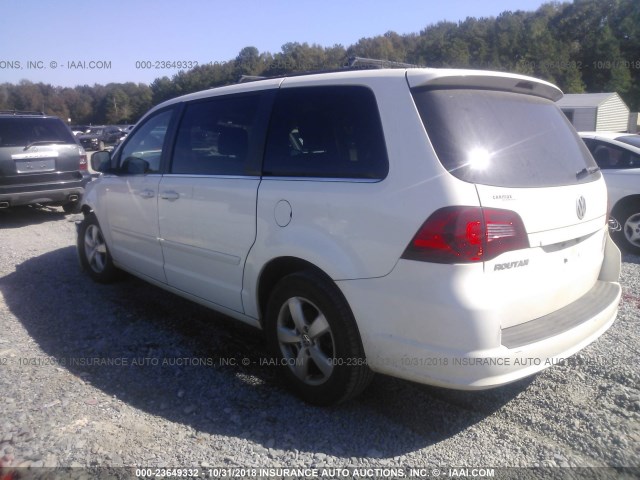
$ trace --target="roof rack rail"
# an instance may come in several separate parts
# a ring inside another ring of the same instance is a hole
[[[248,75],[242,75],[238,81],[238,83],[243,83],[260,80],[268,78],[269,77],[264,76]]]
[[[419,65],[393,61],[379,59],[375,59],[362,57],[353,56],[349,57],[347,63],[344,67],[351,68],[419,68]]]
[[[323,69],[308,71],[289,72],[274,76],[242,75],[239,79],[237,83],[243,83],[261,80],[271,78],[279,78],[305,76],[315,74],[343,72],[350,69],[356,70],[371,69],[394,68],[421,68],[420,65],[406,63],[393,61],[353,56],[348,58],[346,63],[341,68]]]
[[[0,114],[21,115],[43,116],[45,116],[46,115],[42,112],[36,111],[23,111],[17,110],[13,109],[15,110],[0,110]]]

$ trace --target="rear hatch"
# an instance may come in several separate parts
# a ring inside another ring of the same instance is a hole
[[[34,185],[56,183],[62,183],[66,181],[77,181],[82,178],[80,163],[84,152],[78,144],[72,134],[59,118],[52,117],[8,116],[0,119],[0,186],[8,187],[20,185]]]
[[[483,258],[485,281],[499,300],[503,328],[519,324],[553,312],[573,302],[588,292],[596,282],[601,268],[604,252],[607,199],[604,181],[591,155],[555,102],[562,93],[550,84],[519,76],[475,75],[433,78],[409,72],[408,77],[415,102],[435,151],[444,168],[458,179],[475,185],[480,205],[485,213],[497,209],[515,212],[523,222],[526,241],[513,250],[502,251],[495,257]],[[493,230],[487,228],[489,242]],[[509,228],[499,224],[498,229]]]

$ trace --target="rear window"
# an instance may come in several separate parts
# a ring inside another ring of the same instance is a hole
[[[31,118],[9,117],[7,118],[0,118],[0,147],[17,146],[25,146],[33,142],[39,142],[52,141],[59,142],[61,141],[72,144],[76,143],[75,139],[72,134],[59,118]]]
[[[565,116],[553,102],[537,97],[506,92],[458,89],[454,90],[421,90],[412,91],[419,112],[434,148],[442,164],[451,174],[467,182],[504,187],[537,187],[558,186],[589,182],[601,177],[599,173],[585,174],[584,170],[597,165]]]

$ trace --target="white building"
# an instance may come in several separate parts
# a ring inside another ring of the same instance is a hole
[[[557,102],[558,105],[578,131],[602,131],[625,132],[629,131],[629,124],[630,112],[629,108],[618,94],[614,92],[612,93],[572,94],[567,94]]]

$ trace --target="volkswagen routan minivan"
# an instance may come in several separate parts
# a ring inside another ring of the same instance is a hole
[[[563,95],[553,84],[520,75],[480,71],[417,68],[334,72],[258,80],[191,94],[162,103],[146,114],[115,152],[96,152],[91,162],[103,175],[88,186],[83,202],[84,221],[78,227],[78,258],[90,276],[99,282],[112,281],[119,269],[263,330],[273,355],[292,389],[305,400],[319,405],[349,400],[364,389],[375,372],[432,385],[469,390],[496,387],[531,375],[587,346],[614,323],[621,291],[619,283],[620,254],[607,232],[607,194],[603,177],[585,146],[554,102]]]

